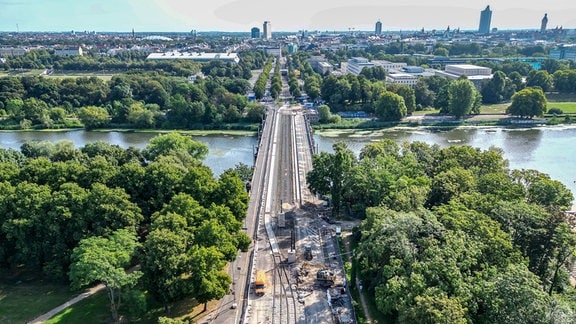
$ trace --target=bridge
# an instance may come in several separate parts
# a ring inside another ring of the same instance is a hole
[[[266,117],[261,128],[251,185],[250,202],[244,228],[254,240],[248,253],[240,253],[238,259],[231,263],[229,272],[233,279],[231,294],[222,299],[217,310],[207,318],[209,323],[317,323],[354,322],[350,299],[343,287],[346,283],[334,228],[318,216],[321,211],[320,202],[307,188],[306,175],[312,167],[312,156],[315,146],[305,109],[300,105],[290,105],[286,101],[278,100],[285,103],[268,103]],[[328,268],[333,270],[337,278],[334,287],[319,287],[316,278],[316,271]],[[257,295],[253,292],[257,269],[266,273],[265,295]],[[288,87],[284,86],[282,97],[289,98]],[[310,261],[304,255],[305,249],[310,251]]]

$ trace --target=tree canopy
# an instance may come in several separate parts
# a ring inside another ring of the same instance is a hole
[[[235,258],[238,250],[246,250],[253,240],[242,231],[242,222],[246,215],[248,195],[238,172],[234,170],[226,170],[217,179],[201,161],[207,152],[206,146],[184,135],[170,133],[152,138],[145,150],[130,148],[126,149],[102,142],[91,143],[82,148],[76,148],[69,142],[41,142],[24,144],[20,151],[0,149],[0,266],[8,270],[12,269],[41,272],[47,279],[70,282],[75,289],[102,282],[106,285],[114,321],[127,312],[122,301],[140,294],[129,289],[145,290],[156,300],[168,309],[170,304],[185,298],[194,298],[202,304],[225,294],[232,279],[223,270],[227,262]],[[129,266],[140,263],[142,272],[128,272]]]
[[[484,151],[467,146],[438,147],[416,142],[397,144],[390,139],[366,145],[357,157],[341,143],[330,154],[324,152],[314,157],[313,169],[307,180],[312,191],[332,197],[333,216],[347,215],[364,219],[355,236],[357,247],[355,251],[354,266],[366,292],[375,302],[377,309],[393,320],[402,323],[428,322],[441,323],[497,322],[520,323],[529,318],[535,323],[570,322],[576,318],[572,296],[575,292],[569,281],[570,261],[576,250],[576,235],[570,228],[565,212],[571,205],[574,197],[568,188],[544,174],[533,170],[510,170],[499,149],[494,148]]]
[[[535,116],[540,117],[546,112],[547,108],[547,101],[542,89],[538,88],[528,87],[514,94],[512,98],[512,103],[507,109],[507,113],[512,115],[531,118]]]

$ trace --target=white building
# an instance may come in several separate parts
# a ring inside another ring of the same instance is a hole
[[[272,38],[271,23],[270,21],[264,21],[263,26],[263,38],[267,40],[271,39]]]
[[[331,73],[334,69],[333,65],[326,61],[326,59],[322,56],[313,56],[308,60],[313,70],[321,74]]]
[[[373,67],[376,65],[368,60],[368,59],[360,57],[354,57],[350,59],[349,59],[346,65],[346,73],[357,75],[359,75],[362,70],[366,67]]]
[[[282,51],[281,47],[266,47],[265,50],[267,54],[272,55],[278,57],[282,57]]]
[[[467,64],[455,64],[453,65],[446,65],[445,71],[436,71],[436,75],[442,76],[450,79],[455,80],[462,76],[466,76],[479,90],[483,80],[492,78],[492,71],[490,68]]]
[[[240,59],[237,53],[208,53],[188,52],[184,52],[172,51],[174,52],[158,53],[152,53],[148,55],[147,59],[150,60],[189,60],[197,62],[208,62],[214,60],[219,60],[227,62],[239,63]]]
[[[478,76],[480,75],[491,76],[491,72],[492,72],[490,68],[484,67],[468,64],[457,64],[455,65],[446,65],[445,72],[453,74],[460,76]]]
[[[398,84],[402,84],[407,85],[412,87],[416,84],[418,80],[418,76],[412,74],[400,72],[390,72],[386,77],[386,82],[389,83]]]
[[[383,68],[387,71],[394,70],[400,70],[405,67],[407,66],[407,64],[402,62],[391,62],[383,60],[373,60],[372,62],[375,66],[379,66]]]
[[[28,50],[24,48],[16,47],[0,47],[0,57],[17,56],[21,56],[25,55]]]
[[[54,48],[54,54],[57,56],[83,56],[83,51],[81,47],[60,47],[58,48]]]

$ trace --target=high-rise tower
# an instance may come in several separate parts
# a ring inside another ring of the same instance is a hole
[[[540,32],[543,33],[546,31],[548,21],[547,14],[546,12],[541,22]]]
[[[490,29],[492,12],[489,5],[488,5],[485,10],[481,11],[479,29],[479,33],[483,34],[487,34],[490,33]]]
[[[271,39],[272,37],[271,25],[270,21],[264,21],[263,26],[263,38],[266,39]]]
[[[375,35],[381,35],[382,33],[382,24],[380,20],[378,20],[375,25]]]
[[[257,27],[253,27],[251,30],[251,38],[255,39],[260,38],[260,29]]]

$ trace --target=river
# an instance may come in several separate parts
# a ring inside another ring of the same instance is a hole
[[[331,152],[333,143],[344,141],[357,155],[365,144],[385,138],[390,138],[398,142],[419,141],[444,147],[451,145],[469,145],[483,149],[495,146],[503,149],[504,155],[512,169],[534,169],[549,174],[552,178],[560,181],[576,195],[576,169],[573,161],[576,157],[576,126],[553,126],[545,127],[511,129],[507,128],[459,128],[441,131],[418,128],[402,129],[397,128],[374,132],[360,131],[329,131],[313,135],[319,150]],[[19,149],[22,144],[28,141],[48,141],[71,140],[78,148],[95,141],[105,141],[125,148],[131,146],[142,149],[156,133],[116,132],[88,132],[81,130],[53,132],[24,131],[12,132],[0,132],[0,147]],[[209,153],[204,163],[217,175],[241,162],[248,165],[253,165],[253,150],[257,142],[254,136],[218,135],[194,136],[194,138],[208,145]]]

